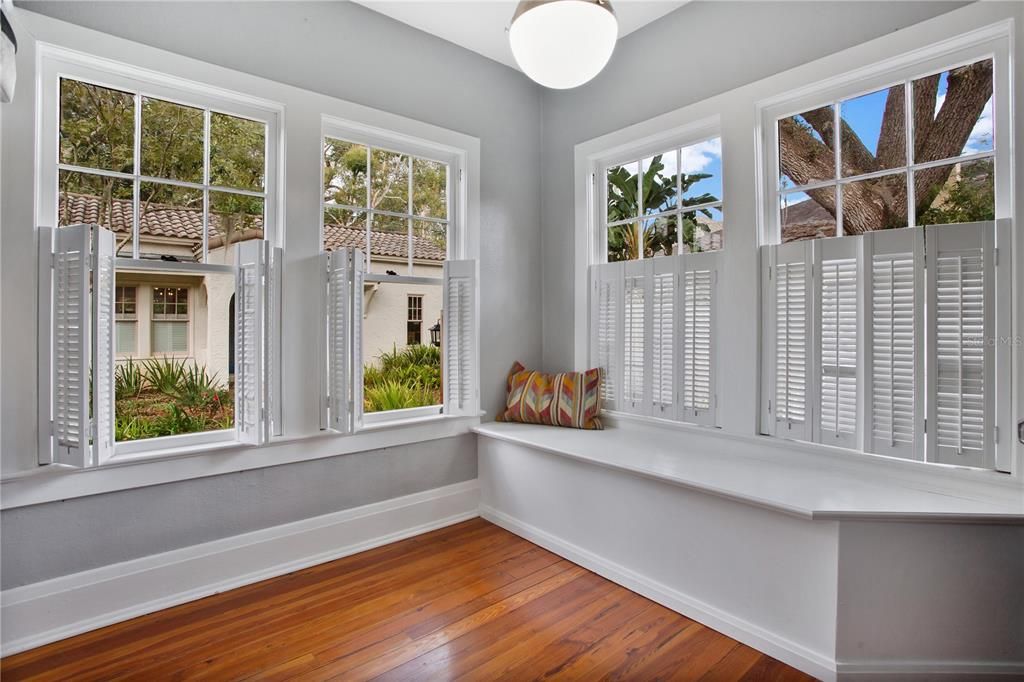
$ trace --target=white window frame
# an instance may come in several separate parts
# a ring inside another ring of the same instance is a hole
[[[150,181],[198,189],[228,192],[262,197],[264,201],[264,241],[277,246],[284,240],[279,231],[281,212],[279,168],[282,156],[283,106],[274,102],[39,41],[37,45],[37,84],[36,205],[37,222],[42,225],[58,225],[59,174],[61,169],[121,178],[134,183],[137,207],[140,182]],[[138,156],[141,119],[141,97],[151,97],[182,105],[204,109],[204,138],[208,138],[211,111],[258,121],[266,124],[264,183],[263,192],[217,187],[206,182],[199,184],[142,176],[138,157],[135,164],[135,173],[127,174],[99,169],[72,167],[59,162],[60,83],[63,77],[104,87],[133,93],[135,97],[135,152]],[[237,443],[234,429],[229,429],[116,443],[109,465],[143,458],[168,456],[210,445],[228,445]],[[133,258],[116,258],[116,268],[173,274],[235,273],[234,266],[206,263],[176,262],[138,259],[138,215],[133,223]],[[49,343],[40,343],[39,366],[39,453],[49,452],[49,429],[50,399],[48,387],[50,382]],[[48,315],[39,315],[39,339],[49,339],[51,334]],[[203,254],[207,251],[208,229],[203,229]],[[204,226],[208,221],[208,202],[204,200]]]
[[[1011,57],[1009,37],[993,27],[924,48],[763,101],[758,106],[759,138],[763,163],[761,167],[759,244],[777,244],[781,241],[780,199],[784,194],[831,186],[837,187],[837,236],[842,236],[841,186],[856,181],[904,172],[911,192],[910,174],[917,169],[961,163],[993,157],[996,180],[996,219],[1012,216],[1012,176],[1011,162],[1012,116]],[[835,107],[834,116],[837,121],[840,115],[838,103],[902,84],[907,88],[908,101],[912,102],[911,84],[914,80],[986,59],[993,59],[993,94],[994,150],[936,161],[912,163],[913,120],[907,122],[907,164],[892,169],[847,177],[837,173],[837,178],[780,190],[778,120],[830,105]],[[916,226],[916,216],[908,200],[908,227]]]
[[[578,279],[575,323],[576,369],[583,369],[597,365],[591,348],[594,325],[592,307],[587,301],[591,293],[590,265],[607,265],[607,169],[638,161],[638,170],[644,159],[671,150],[678,150],[722,136],[720,118],[715,115],[700,119],[642,138],[628,139],[602,150],[595,151],[581,158],[577,153],[577,172],[585,177],[585,196],[577,195],[577,202],[584,199],[587,210],[584,216],[583,230],[577,230],[577,278],[582,273],[585,294],[581,299]],[[717,427],[719,422],[716,408],[721,360],[720,353],[712,353],[712,408],[707,415],[695,416],[686,414],[679,406],[674,406],[669,417],[654,416],[650,394],[635,408],[620,406],[605,410],[615,418],[639,422],[648,421],[685,427]],[[706,208],[718,208],[725,215],[725,143],[723,139],[722,164],[723,196],[716,201],[694,206],[678,206],[670,211],[644,216],[638,220],[652,219],[658,216],[681,214]],[[679,255],[644,257],[616,263],[627,268],[643,268],[643,264],[665,258],[676,259]],[[723,249],[687,255],[681,257],[713,256],[716,269],[721,267]],[[682,230],[677,229],[677,249],[681,246]],[[616,390],[623,392],[622,379],[619,375]],[[676,396],[682,396],[681,386],[676,386]],[[653,371],[652,364],[648,362],[647,372]],[[587,258],[582,263],[579,259],[584,253]],[[585,237],[585,245],[580,240],[581,234]],[[682,363],[682,354],[675,361]],[[646,394],[652,393],[648,384]],[[682,293],[681,284],[676,291]],[[684,254],[676,249],[675,254]]]
[[[126,353],[121,352],[115,349],[115,355],[119,358],[136,358],[139,354],[140,327],[139,326],[140,285],[134,283],[126,284],[116,285],[115,292],[115,312],[118,302],[116,296],[116,289],[132,290],[134,294],[135,313],[131,314],[116,312],[114,317],[115,327],[119,323],[124,322],[130,322],[135,325],[134,340],[134,347],[132,352]],[[117,332],[115,328],[115,345]]]
[[[320,179],[324,178],[323,144],[327,137],[366,146],[369,154],[375,149],[406,155],[420,158],[445,163],[448,168],[448,215],[447,222],[447,254],[445,262],[477,257],[470,245],[467,217],[469,213],[467,180],[469,157],[468,150],[435,141],[335,117],[324,115],[321,120],[320,147]],[[363,414],[360,428],[383,426],[444,415],[443,406],[439,405]],[[366,283],[401,283],[444,287],[444,277],[430,277],[369,273],[368,266],[363,278]],[[320,198],[318,242],[323,249],[324,231],[324,209],[330,207],[366,211],[367,207],[349,207],[324,202],[322,185],[317,191]],[[326,394],[328,377],[321,371],[321,393]],[[325,358],[327,353],[326,340],[320,339],[320,357]],[[414,263],[411,248],[407,262],[410,274]],[[416,216],[386,212],[381,213],[409,219]],[[321,412],[321,428],[328,428],[326,415]],[[369,231],[372,226],[368,219],[366,251],[369,255]],[[367,183],[370,176],[368,166]]]
[[[187,358],[194,356],[193,333],[193,318],[196,287],[189,285],[182,286],[177,284],[154,283],[149,285],[150,290],[150,307],[148,323],[150,324],[150,346],[148,356],[153,357],[165,357],[175,359]],[[151,325],[156,322],[178,322],[186,324],[186,331],[187,347],[184,352],[158,352],[153,350],[152,345],[153,333]],[[157,318],[154,309],[154,290],[158,288],[169,289],[184,289],[186,293],[185,301],[186,305],[186,312],[184,316],[178,316],[163,318]]]
[[[1012,157],[1013,119],[1011,114],[1014,94],[1011,81],[1013,67],[1012,36],[1006,23],[999,23],[967,33],[758,102],[757,117],[761,164],[758,168],[758,233],[760,246],[781,242],[780,196],[797,188],[780,189],[778,120],[829,105],[834,105],[837,122],[840,115],[838,103],[904,83],[909,98],[913,80],[986,59],[993,61],[993,150],[935,161],[912,163],[913,121],[907,121],[907,164],[893,169],[845,178],[837,171],[837,178],[801,186],[797,191],[832,186],[837,188],[837,236],[842,234],[840,187],[846,183],[867,178],[905,173],[908,181],[908,229],[914,229],[917,221],[912,204],[912,173],[915,169],[949,165],[987,158],[993,159],[995,178],[995,220],[1012,219],[1014,202]],[[996,419],[999,436],[996,446],[996,471],[1020,475],[1014,469],[1014,426],[1011,408],[1011,381],[1005,381],[998,389],[999,410]],[[759,391],[761,434],[771,434],[773,430],[769,425],[773,419],[765,391],[774,385],[765,356],[762,352]],[[994,318],[997,337],[1010,338],[998,331],[1009,326],[1010,297],[997,294],[995,305],[1001,312]],[[851,457],[897,459],[888,455],[864,452],[860,441],[856,446],[829,448]],[[1010,349],[1001,343],[995,355],[998,370],[1011,377]],[[999,258],[1013,260],[1012,238],[998,244]],[[764,304],[768,295],[764,289],[766,279],[762,276],[762,349],[767,341],[763,338],[768,312]],[[809,435],[800,439],[802,447],[820,448],[825,446],[811,442]],[[927,467],[948,466],[932,462],[919,462]],[[1009,280],[1003,259],[1004,270],[999,276]],[[863,432],[863,422],[857,426]]]

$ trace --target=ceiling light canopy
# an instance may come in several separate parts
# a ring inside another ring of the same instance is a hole
[[[532,79],[543,86],[555,89],[574,88],[591,80],[604,68],[612,54],[618,35],[618,22],[608,0],[521,0],[513,18],[509,33],[512,52],[520,68]]]

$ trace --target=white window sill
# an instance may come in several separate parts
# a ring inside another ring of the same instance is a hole
[[[101,467],[81,469],[56,465],[46,466],[10,475],[0,481],[0,510],[166,483],[406,445],[468,434],[480,421],[480,416],[453,416],[433,414],[383,422],[365,427],[356,434],[348,435],[320,432],[300,437],[277,439],[258,447],[232,441],[197,444],[118,455]]]
[[[650,424],[628,423],[613,425],[604,431],[587,431],[522,424],[489,423],[473,429],[478,435],[506,441],[592,464],[649,478],[760,507],[813,520],[868,520],[1003,523],[1024,524],[1024,502],[1019,481],[1011,481],[1011,485],[980,485],[957,489],[938,479],[897,477],[885,470],[833,466],[834,460],[789,449],[789,443],[725,434],[702,427],[688,427],[688,438],[678,438],[678,429],[653,428]],[[980,472],[1010,478],[993,472]]]

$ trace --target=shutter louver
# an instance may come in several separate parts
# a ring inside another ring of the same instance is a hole
[[[352,431],[362,429],[364,409],[363,403],[364,389],[363,340],[365,262],[362,250],[354,249],[351,255],[351,294],[351,309],[350,338],[351,357],[349,361],[351,369],[351,403]]]
[[[264,369],[263,362],[264,293],[263,286],[265,243],[259,239],[239,243],[236,248],[235,338],[236,350],[235,397],[235,428],[237,440],[242,443],[258,445],[263,442],[265,431],[263,412],[265,397],[263,390]]]
[[[351,314],[352,289],[351,285],[352,253],[348,248],[341,248],[324,255],[325,263],[327,302],[327,383],[328,427],[338,433],[349,433],[353,429],[350,409],[350,367],[352,355],[350,351]]]
[[[622,314],[622,291],[624,264],[620,263],[591,265],[592,296],[591,303],[591,364],[602,370],[602,396],[604,409],[617,410],[621,384]]]
[[[988,341],[993,334],[994,268],[994,223],[976,223],[965,225],[936,226],[927,228],[926,237],[928,256],[928,363],[929,393],[932,398],[929,408],[928,461],[991,468],[996,464],[993,432],[995,402],[993,392],[995,383],[993,347]]]
[[[268,255],[266,263],[267,299],[267,389],[269,412],[268,436],[281,436],[283,431],[282,378],[282,363],[281,344],[283,319],[282,314],[282,281],[283,251],[280,247],[272,248],[267,244]]]
[[[89,290],[90,268],[90,228],[84,224],[56,229],[52,232],[40,230],[40,240],[53,239],[51,304],[52,324],[52,462],[80,467],[89,465],[89,345],[90,339]]]
[[[860,257],[861,237],[851,236],[837,239],[822,240],[816,247],[817,284],[818,378],[820,412],[818,424],[818,439],[821,443],[851,447],[857,446],[858,435],[858,369],[860,362],[858,342],[860,286],[858,261]]]
[[[865,449],[872,453],[923,460],[923,397],[923,315],[924,231],[918,227],[901,230],[881,231],[865,234],[865,280],[869,288],[867,322],[863,330],[869,365],[866,375],[867,415],[865,434]]]
[[[633,261],[626,264],[623,291],[623,373],[621,410],[636,414],[650,414],[649,373],[650,363],[651,281],[652,268],[649,261]]]
[[[811,244],[795,243],[776,246],[773,277],[774,333],[774,409],[777,434],[807,440],[811,435],[808,428],[810,417],[809,383],[811,306]]]
[[[681,344],[682,366],[681,412],[683,419],[697,423],[715,424],[714,363],[713,350],[715,289],[717,276],[718,253],[685,254],[681,279],[682,291],[679,297],[682,307],[682,335]]]
[[[653,258],[652,303],[652,371],[651,375],[652,389],[653,416],[669,419],[678,419],[678,407],[676,399],[677,377],[680,368],[677,358],[677,346],[680,342],[678,315],[679,311],[679,266],[681,256]]]
[[[94,233],[93,309],[94,313],[93,338],[93,452],[92,465],[101,465],[114,455],[115,435],[114,415],[115,403],[114,381],[115,361],[114,332],[115,256],[115,239],[113,233],[108,230],[96,227]]]
[[[444,383],[444,413],[451,415],[477,416],[479,412],[479,400],[477,370],[477,343],[476,262],[471,260],[446,261],[444,270],[443,317],[444,339],[443,357]]]

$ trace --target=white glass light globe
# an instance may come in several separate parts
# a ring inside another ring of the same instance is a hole
[[[614,49],[618,34],[617,19],[606,2],[603,7],[593,0],[553,0],[530,7],[515,17],[509,31],[512,52],[519,66],[531,79],[548,88],[559,89],[574,88],[594,78],[606,65]]]

